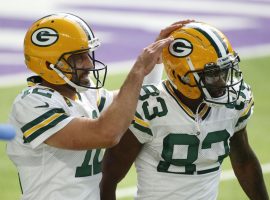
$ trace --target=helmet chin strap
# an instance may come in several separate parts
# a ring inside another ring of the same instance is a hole
[[[79,86],[68,79],[59,69],[55,68],[55,65],[51,64],[50,65],[49,64],[50,68],[54,70],[67,84],[74,88],[75,88],[78,93],[87,91],[89,89],[81,86]]]
[[[189,66],[190,70],[195,71],[194,65],[193,64],[190,58],[191,57],[187,57],[186,59]],[[205,89],[207,88],[202,88],[203,91],[206,97],[210,99],[211,97],[211,96],[207,90]],[[193,73],[194,76],[198,83],[199,83],[200,78],[198,74],[197,73]],[[204,86],[203,83],[202,84],[201,82],[202,86]]]

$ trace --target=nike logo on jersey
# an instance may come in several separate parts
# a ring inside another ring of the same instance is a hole
[[[45,108],[49,107],[49,105],[46,101],[45,104],[45,105],[36,106],[35,108]]]

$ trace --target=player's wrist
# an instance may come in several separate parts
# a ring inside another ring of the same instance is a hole
[[[139,59],[135,62],[135,63],[133,67],[130,72],[130,74],[132,74],[134,76],[143,78],[146,74],[145,71],[145,66],[143,62]]]

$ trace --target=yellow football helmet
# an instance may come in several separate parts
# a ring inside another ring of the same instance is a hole
[[[174,37],[174,41],[167,47],[163,49],[162,55],[166,73],[168,78],[173,86],[185,96],[191,99],[196,99],[203,98],[206,103],[223,104],[236,102],[239,97],[240,91],[239,93],[243,81],[241,72],[238,65],[240,61],[239,56],[234,51],[230,43],[224,34],[217,29],[205,23],[192,22],[177,30],[170,34]]]
[[[40,76],[45,80],[53,84],[59,85],[68,84],[70,85],[78,91],[84,91],[89,88],[97,89],[98,88],[103,87],[105,81],[107,70],[107,66],[101,62],[95,59],[94,51],[100,46],[99,39],[95,37],[93,32],[86,22],[74,15],[66,13],[59,13],[46,16],[33,23],[26,34],[24,41],[24,50],[25,62],[28,68]],[[74,79],[78,80],[77,70],[82,70],[71,65],[68,61],[69,57],[75,54],[85,53],[87,52],[93,63],[95,69],[86,69],[91,75],[91,81],[95,81],[90,85],[83,85],[78,81],[73,81]]]

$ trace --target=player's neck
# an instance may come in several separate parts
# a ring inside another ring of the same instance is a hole
[[[179,99],[180,99],[182,103],[186,105],[193,113],[196,113],[196,111],[198,107],[203,101],[203,99],[201,98],[196,99],[192,99],[188,98],[185,96],[180,92],[173,87],[172,87],[174,91],[174,92]]]
[[[43,86],[45,86],[53,89],[60,93],[61,95],[66,97],[72,100],[75,100],[77,96],[77,94],[76,90],[67,84],[63,85],[58,85],[52,84],[44,80],[43,80],[41,84]]]

